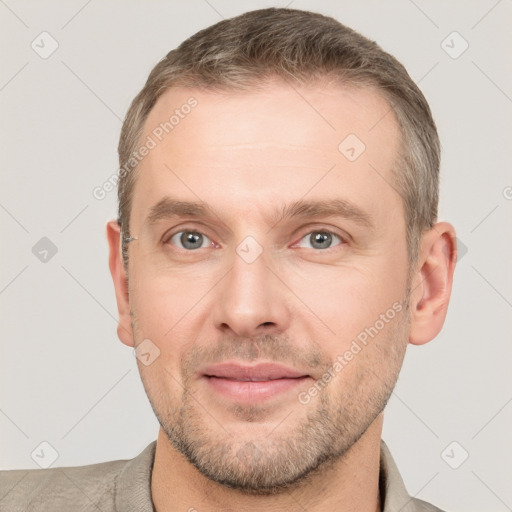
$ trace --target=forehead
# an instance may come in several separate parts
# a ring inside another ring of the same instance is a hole
[[[216,91],[187,88],[171,88],[160,97],[146,119],[143,134],[154,136],[161,150],[171,144],[177,158],[181,144],[172,144],[179,135],[196,137],[207,143],[203,150],[214,150],[216,143],[233,145],[232,150],[245,149],[257,139],[261,142],[267,141],[275,146],[280,145],[279,151],[285,149],[282,144],[296,146],[305,142],[308,148],[331,149],[348,133],[354,133],[367,147],[370,155],[378,151],[381,157],[393,152],[395,145],[391,143],[399,134],[395,117],[390,106],[382,94],[374,88],[320,83],[308,86],[288,84],[275,80],[252,90],[228,90]],[[386,138],[390,151],[386,152],[383,147],[377,146],[382,137]]]
[[[259,89],[244,91],[212,91],[187,88],[172,88],[161,96],[145,122],[141,142],[151,141],[152,148],[141,161],[133,198],[132,212],[141,222],[151,207],[166,195],[180,196],[187,200],[202,200],[214,203],[260,206],[286,202],[294,193],[297,200],[308,193],[310,197],[351,196],[373,208],[377,215],[386,209],[386,201],[397,203],[397,193],[393,186],[393,166],[400,143],[400,134],[394,114],[383,96],[373,89],[333,85],[299,86],[276,82]]]

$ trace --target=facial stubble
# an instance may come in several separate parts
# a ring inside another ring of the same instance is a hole
[[[298,354],[296,347],[286,337],[266,335],[253,339],[238,340],[225,338],[216,347],[194,347],[181,359],[181,380],[174,377],[160,364],[148,367],[139,366],[143,383],[152,407],[171,445],[189,461],[202,475],[215,482],[247,495],[271,495],[298,486],[324,472],[341,459],[361,437],[384,409],[396,383],[407,345],[409,319],[408,310],[410,293],[408,289],[402,311],[333,380],[306,405],[296,400],[283,411],[264,404],[248,405],[233,403],[222,416],[234,419],[226,425],[211,406],[211,401],[198,399],[195,378],[199,364],[217,362],[231,358],[249,362],[260,359],[315,369],[317,374],[322,374],[334,363],[322,354],[318,345],[313,343],[307,354]],[[165,384],[181,388],[181,397],[176,399]],[[265,423],[266,419],[280,418],[269,432]],[[139,329],[136,317],[132,312],[134,333]],[[252,428],[262,424],[263,435]]]

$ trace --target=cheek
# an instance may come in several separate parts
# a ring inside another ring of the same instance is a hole
[[[180,373],[179,368],[175,368],[166,361],[165,356],[161,356],[148,366],[146,366],[139,361],[138,362],[140,377],[149,400],[158,417],[165,417],[169,415],[173,416],[180,405],[183,393],[183,385]]]
[[[340,376],[334,389],[345,396],[347,400],[364,403],[380,395],[384,396],[390,393],[395,383],[404,357],[408,339],[407,330],[407,316],[400,303],[396,302],[390,307],[380,313],[372,315],[357,331],[350,339],[346,339],[332,354],[332,360],[338,362]]]
[[[198,337],[207,320],[208,310],[208,294],[212,287],[212,276],[208,276],[206,272],[201,273],[167,268],[156,271],[149,271],[142,265],[134,269],[130,287],[130,303],[135,319],[135,335],[136,345],[147,339],[156,345],[159,356],[150,368],[139,364],[141,376],[145,377],[157,387],[170,387],[178,393],[182,391],[182,358],[196,347]]]
[[[290,299],[297,303],[297,309],[302,320],[313,326],[317,334],[326,333],[322,343],[325,347],[332,346],[331,350],[338,349],[348,343],[364,329],[379,319],[379,315],[386,312],[400,296],[395,290],[389,274],[384,269],[361,265],[350,267],[325,267],[308,265],[289,273],[285,280],[300,302],[294,296]]]
[[[141,268],[141,272],[134,270],[130,288],[130,304],[142,330],[142,335],[147,336],[151,335],[158,339],[174,337],[177,332],[183,331],[184,327],[190,324],[190,319],[199,313],[201,301],[211,287],[211,278],[202,273],[171,269],[161,269],[149,273]]]

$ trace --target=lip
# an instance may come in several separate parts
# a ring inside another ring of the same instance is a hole
[[[276,363],[260,363],[252,366],[233,363],[222,363],[206,367],[202,370],[201,375],[206,382],[210,390],[232,400],[243,403],[252,403],[264,401],[291,391],[312,377],[302,372]]]
[[[308,376],[308,375],[300,371],[279,364],[271,363],[261,363],[251,366],[228,362],[206,367],[201,373],[206,376],[222,378],[243,381],[266,381],[280,379],[290,379]]]

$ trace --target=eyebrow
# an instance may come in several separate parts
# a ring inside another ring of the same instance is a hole
[[[267,217],[269,224],[273,225],[290,218],[302,218],[328,216],[336,216],[350,220],[364,227],[373,228],[374,224],[372,216],[348,200],[338,198],[323,200],[300,200],[276,209]],[[176,217],[193,217],[197,218],[214,217],[220,218],[207,203],[199,201],[181,201],[168,195],[151,207],[144,224],[151,227],[162,220],[166,220]]]

